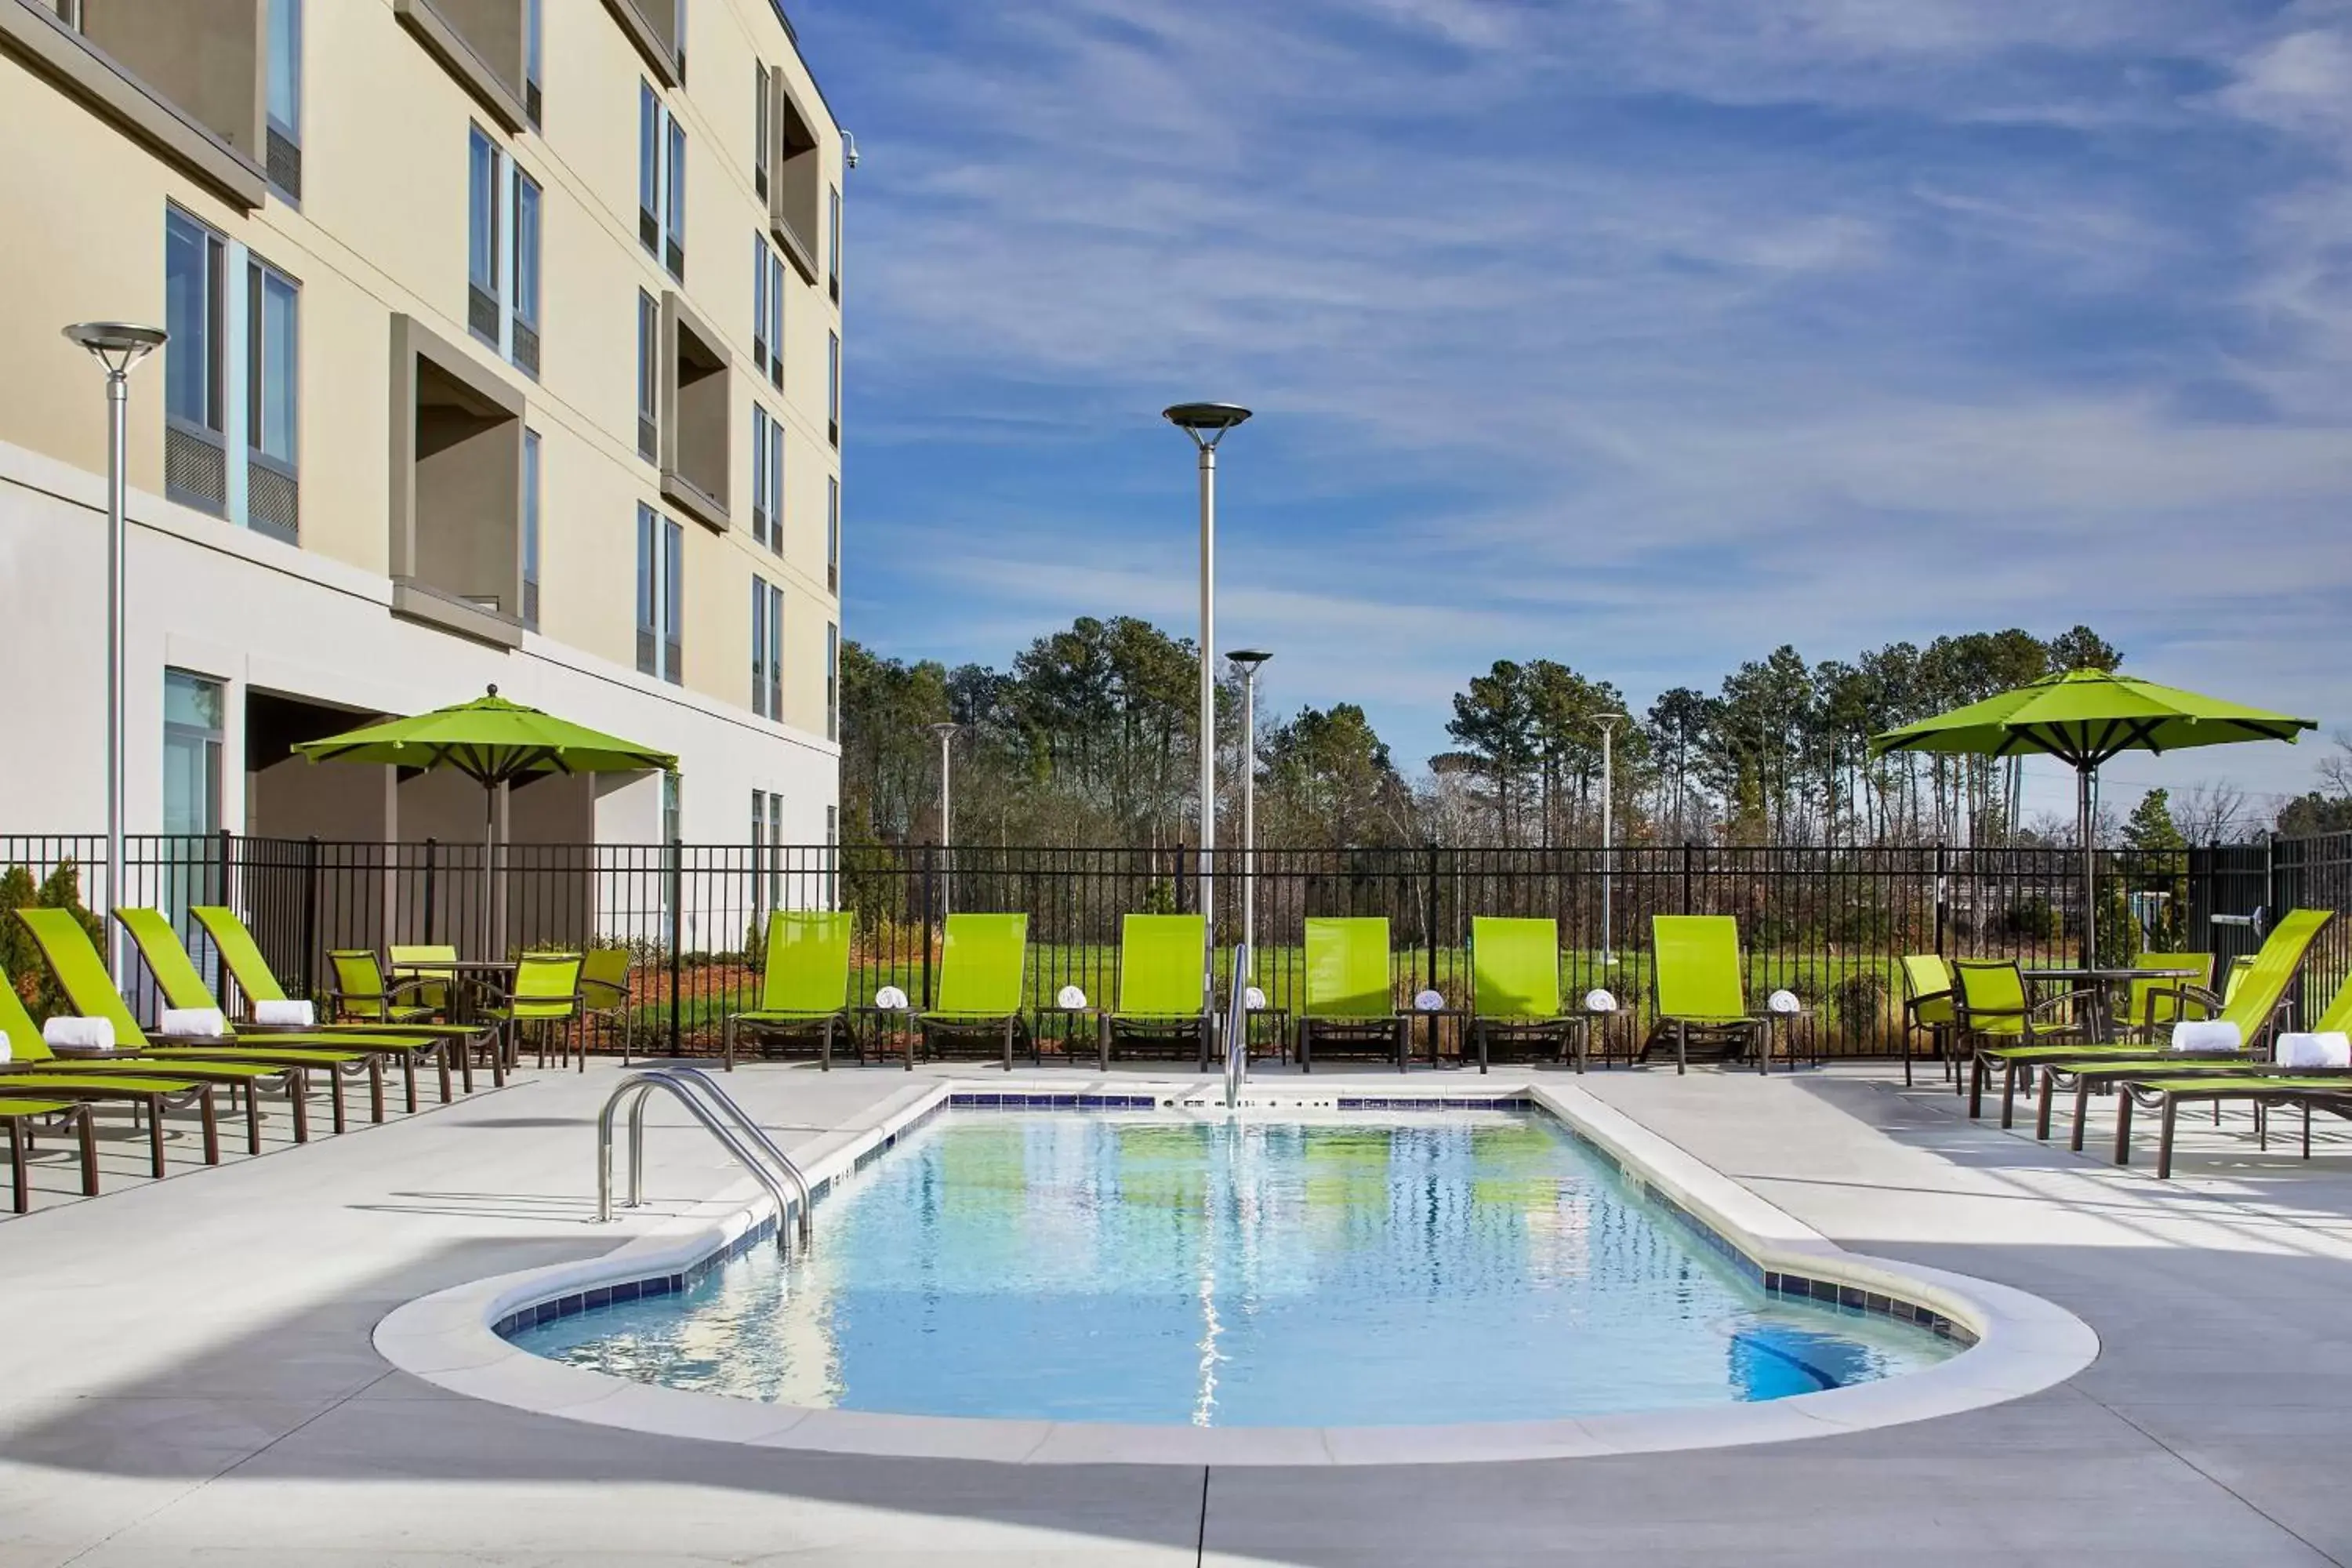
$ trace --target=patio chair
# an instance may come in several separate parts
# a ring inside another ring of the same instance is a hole
[[[1098,1067],[1107,1069],[1123,1043],[1134,1042],[1138,1055],[1150,1054],[1150,1048],[1192,1047],[1198,1071],[1207,1072],[1211,1058],[1213,1013],[1209,1004],[1206,919],[1200,915],[1130,914],[1123,916],[1116,1006],[1104,1012],[1097,1025]]]
[[[722,1026],[722,1047],[727,1071],[734,1068],[739,1041],[748,1037],[759,1043],[763,1055],[772,1042],[812,1041],[822,1068],[831,1068],[836,1034],[847,1020],[853,913],[848,911],[777,910],[770,915],[758,1006],[727,1016]]]
[[[2187,998],[2186,991],[2210,992],[2214,954],[2146,951],[2137,954],[2132,967],[2142,969],[2168,969],[2192,971],[2189,975],[2168,979],[2144,978],[2130,982],[2123,1024],[2128,1037],[2144,1042],[2182,1019],[2210,1017],[2211,1011]]]
[[[585,1006],[580,983],[584,956],[578,952],[523,952],[518,960],[510,990],[503,1000],[482,1006],[481,1016],[500,1025],[505,1037],[501,1050],[510,1064],[519,1063],[522,1028],[537,1026],[539,1047],[537,1066],[545,1068],[550,1033],[559,1040],[558,1068],[568,1064]],[[586,1041],[579,1040],[580,1072],[586,1071]]]
[[[580,982],[584,1014],[588,1021],[618,1022],[622,1036],[622,1062],[626,1067],[633,1055],[635,1009],[632,997],[633,954],[626,947],[606,946],[589,949],[583,955]]]
[[[2098,992],[2076,989],[2034,1001],[2020,964],[2015,960],[1958,960],[1953,963],[1956,1032],[1968,1073],[1968,1116],[1980,1117],[1984,1089],[1996,1063],[2003,1070],[2002,1128],[2012,1126],[2015,1089],[2021,1074],[2038,1055],[2055,1055],[2063,1048],[2082,1049],[2088,1042],[2084,1009],[2101,1005]]]
[[[446,1019],[449,1016],[462,984],[454,967],[459,955],[454,943],[391,944],[387,951],[391,980],[396,984],[417,982],[411,992],[415,1005]]]
[[[40,1122],[53,1118],[78,1133],[83,1194],[96,1197],[100,1192],[93,1118],[88,1102],[67,1100],[47,1100],[8,1097],[0,1099],[0,1120],[6,1125],[11,1168],[13,1211],[20,1215],[30,1211],[30,1161],[36,1151],[35,1138]]]
[[[950,914],[946,918],[936,1005],[917,1016],[917,1034],[908,1040],[907,1066],[912,1071],[917,1046],[937,1058],[967,1042],[993,1043],[1001,1048],[1003,1068],[1011,1072],[1015,1041],[1028,1032],[1022,1014],[1026,952],[1027,915],[996,913]],[[1033,1037],[1030,1048],[1034,1063],[1037,1057]]]
[[[1752,1054],[1761,1070],[1769,1065],[1766,1044],[1769,1021],[1748,1011],[1737,922],[1731,916],[1656,916],[1652,917],[1654,957],[1652,980],[1656,1018],[1638,1057],[1643,1060],[1672,1040],[1679,1074],[1686,1072],[1691,1043],[1715,1047],[1726,1062],[1744,1052]]]
[[[1906,1086],[1913,1083],[1913,1037],[1925,1033],[1929,1038],[1931,1049],[1944,1061],[1946,1078],[1959,1089],[1951,1041],[1956,1023],[1954,984],[1949,967],[1941,954],[1911,954],[1900,959],[1904,985],[1904,1070]]]
[[[438,984],[419,976],[399,981],[388,979],[379,957],[372,949],[332,949],[327,954],[335,979],[326,996],[330,1011],[336,1021],[377,1026],[428,1025],[436,1017],[438,1007],[425,1004],[421,994],[427,985]]]
[[[2266,1040],[2290,1000],[2290,991],[2315,940],[2334,916],[2329,910],[2296,910],[2281,919],[2226,1001],[2195,986],[2180,988],[2184,1007],[2210,1011],[2214,1017],[2238,1026],[2242,1049],[2220,1060],[2250,1062],[2261,1059]],[[2004,1126],[2011,1125],[2010,1106],[2019,1079],[2039,1072],[2042,1079],[2037,1135],[2048,1137],[2052,1099],[2062,1082],[2073,1082],[2077,1090],[2076,1147],[2091,1087],[2132,1076],[2134,1070],[2167,1074],[2181,1071],[2183,1058],[2167,1054],[2146,1042],[2094,1043],[2047,1040],[1987,1047],[1980,1056],[2001,1063],[2004,1079]],[[1972,1076],[1972,1087],[1985,1081],[1980,1074]]]
[[[1560,980],[1559,926],[1555,920],[1473,917],[1471,936],[1472,1000],[1466,1043],[1475,1051],[1480,1072],[1516,1051],[1524,1051],[1529,1059],[1566,1060],[1571,1035],[1579,1039],[1578,1066],[1582,1070],[1588,1020],[1563,1012]]]
[[[1301,1073],[1311,1072],[1315,1052],[1392,1058],[1399,1073],[1406,1071],[1410,1024],[1393,1004],[1389,921],[1384,918],[1310,918],[1304,922],[1304,995],[1295,1034]]]
[[[450,1076],[444,1042],[428,1037],[275,1032],[242,1040],[231,1025],[228,1033],[238,1059],[290,1060],[369,1079],[375,1109],[374,1121],[382,1122],[382,1075],[387,1061],[398,1061],[404,1073],[407,1113],[417,1111],[416,1068],[421,1059],[439,1064],[444,1103],[450,1101]],[[206,1009],[215,1007],[215,996],[167,917],[154,909],[125,908],[113,911],[155,981],[165,1008]],[[186,1047],[165,1040],[163,1050],[191,1048],[210,1056],[219,1049],[209,1043]]]

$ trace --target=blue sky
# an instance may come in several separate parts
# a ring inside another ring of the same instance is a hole
[[[2352,5],[2166,0],[796,0],[803,47],[864,158],[849,186],[846,632],[891,655],[995,662],[1077,613],[1139,614],[1190,633],[1195,606],[1192,459],[1157,410],[1188,397],[1247,403],[1260,417],[1228,441],[1222,471],[1219,644],[1270,647],[1269,701],[1360,700],[1407,762],[1442,748],[1450,694],[1496,658],[1551,657],[1619,683],[1638,705],[1790,640],[1811,659],[1972,627],[2097,626],[2143,674],[2352,725]],[[2111,789],[2228,777],[2259,793],[2305,788],[2325,741],[2116,763]]]

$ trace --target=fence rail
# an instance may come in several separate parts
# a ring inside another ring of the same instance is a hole
[[[314,994],[325,985],[332,950],[440,942],[468,956],[506,956],[521,948],[620,945],[631,951],[635,1036],[673,1052],[715,1050],[724,1013],[752,1005],[765,915],[776,909],[845,907],[856,912],[855,998],[897,984],[921,1005],[936,992],[942,916],[950,909],[1018,910],[1030,915],[1030,997],[1044,1005],[1072,984],[1099,1002],[1115,998],[1120,916],[1200,909],[1199,853],[1190,849],[660,845],[358,843],[219,835],[127,839],[121,900],[172,911],[202,963],[215,959],[184,911],[196,903],[227,903],[244,916],[288,990]],[[1406,848],[1221,851],[1210,883],[1220,953],[1240,938],[1244,898],[1255,907],[1255,978],[1276,1009],[1298,1000],[1303,921],[1316,916],[1377,915],[1390,920],[1397,997],[1433,989],[1454,1005],[1468,999],[1470,921],[1476,915],[1537,916],[1559,921],[1567,994],[1606,987],[1633,1007],[1638,1030],[1648,991],[1648,919],[1659,913],[1727,913],[1739,920],[1752,996],[1785,986],[1811,1003],[1806,1046],[1826,1057],[1888,1054],[1901,1043],[1900,954],[1922,952],[2052,963],[2074,956],[2084,901],[2080,857],[2063,848],[1636,846],[1615,849]],[[2141,946],[2160,916],[2182,946],[2227,957],[2252,951],[2274,912],[2299,904],[2352,910],[2352,836],[2196,849],[2158,866],[2107,854],[2098,875],[2105,955]],[[100,897],[105,840],[98,836],[0,836],[0,871],[39,884],[75,867],[89,902]],[[2352,965],[2352,919],[2325,941],[2306,985],[2323,1001]],[[0,951],[26,982],[24,945],[4,932]]]

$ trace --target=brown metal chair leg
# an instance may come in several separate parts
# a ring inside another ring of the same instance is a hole
[[[7,1119],[12,1169],[13,1205],[15,1212],[21,1215],[30,1211],[30,1197],[28,1164],[31,1150],[31,1140],[23,1117],[11,1117]]]
[[[82,1179],[84,1195],[95,1197],[100,1194],[99,1166],[93,1117],[88,1106],[77,1107],[72,1115],[79,1137]]]

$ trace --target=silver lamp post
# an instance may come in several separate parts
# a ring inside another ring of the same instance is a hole
[[[1602,851],[1602,924],[1604,969],[1614,968],[1612,876],[1613,868],[1613,727],[1629,717],[1622,712],[1610,712],[1595,716],[1603,735]]]
[[[1259,667],[1273,656],[1267,650],[1242,649],[1228,655],[1231,663],[1240,669],[1244,681],[1242,773],[1242,810],[1243,943],[1250,955],[1253,978],[1256,949],[1255,939],[1255,828],[1254,804],[1255,767],[1255,689]]]
[[[926,727],[938,740],[940,747],[939,811],[942,862],[942,911],[950,912],[952,909],[952,849],[950,776],[951,742],[962,726],[944,721]]]
[[[105,370],[109,430],[107,571],[107,715],[105,783],[107,834],[107,873],[102,910],[119,907],[126,898],[122,837],[125,757],[124,720],[127,468],[127,379],[131,369],[168,339],[163,329],[121,322],[96,321],[68,325],[62,335],[91,353]],[[109,971],[119,985],[124,977],[117,921],[104,920]]]
[[[1213,946],[1214,907],[1213,897],[1215,811],[1213,564],[1215,452],[1224,435],[1251,417],[1251,410],[1229,404],[1194,403],[1171,405],[1162,416],[1193,438],[1199,454],[1201,637],[1199,653],[1200,664],[1200,908],[1208,921],[1209,942]]]

